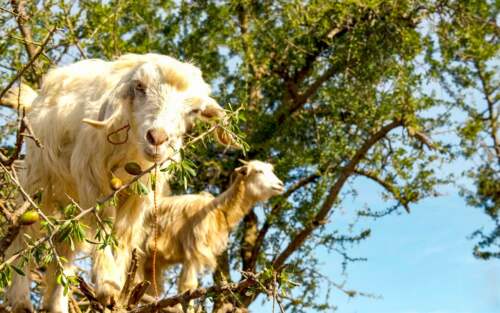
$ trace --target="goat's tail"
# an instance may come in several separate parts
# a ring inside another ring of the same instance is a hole
[[[19,86],[11,87],[6,93],[0,100],[0,105],[11,108],[15,110],[19,107],[20,109],[24,109],[28,112],[30,110],[33,102],[38,95],[38,93],[26,84],[22,84]]]

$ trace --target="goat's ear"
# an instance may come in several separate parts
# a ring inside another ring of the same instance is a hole
[[[211,122],[221,119],[226,115],[225,111],[213,98],[209,97],[194,97],[189,100],[191,107],[191,112],[189,113],[196,115],[196,117],[204,121]]]
[[[86,118],[82,120],[82,122],[91,126],[98,129],[107,127],[108,126],[112,123],[113,119],[120,114],[120,109],[121,105],[118,105],[118,108],[116,108],[109,114],[108,111],[110,109],[109,100],[106,100],[101,106],[98,116],[98,120],[90,119]],[[110,115],[106,118],[107,113]]]
[[[226,115],[226,111],[212,98],[208,97],[197,97],[190,99],[192,109],[190,114],[195,114],[198,118],[204,121],[211,123],[217,122],[221,122]],[[214,135],[216,140],[221,144],[225,146],[229,146],[235,148],[241,148],[233,134],[227,131],[221,127],[220,127],[215,130]]]
[[[221,144],[225,146],[232,147],[237,149],[241,149],[241,145],[238,143],[233,134],[229,132],[224,129],[219,127],[215,131],[214,135],[216,140]]]
[[[244,165],[244,166],[239,167],[235,169],[235,172],[241,175],[246,176],[250,173],[249,172],[248,166]]]

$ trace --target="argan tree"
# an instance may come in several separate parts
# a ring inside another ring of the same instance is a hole
[[[211,82],[220,104],[239,111],[235,122],[250,150],[224,150],[210,142],[185,147],[184,159],[194,163],[196,175],[185,186],[186,171],[180,170],[172,186],[175,193],[222,190],[229,184],[230,174],[241,158],[269,160],[275,164],[277,173],[287,184],[286,194],[250,211],[231,239],[230,247],[220,258],[212,287],[134,310],[149,310],[195,298],[210,298],[213,302],[199,301],[205,308],[249,307],[261,293],[272,296],[284,311],[329,310],[336,304],[320,296],[320,287],[333,288],[352,297],[361,293],[330,282],[319,272],[316,251],[321,247],[344,260],[338,267],[356,261],[349,253],[349,246],[370,238],[370,229],[359,228],[355,222],[360,219],[376,220],[390,214],[410,212],[413,204],[423,199],[435,196],[440,185],[449,183],[450,177],[440,174],[439,167],[459,156],[482,161],[481,165],[468,171],[477,187],[466,192],[469,203],[484,208],[497,224],[493,233],[481,234],[476,255],[483,257],[498,256],[498,252],[485,252],[481,249],[498,247],[499,168],[498,115],[498,76],[495,71],[498,60],[498,4],[493,1],[376,1],[164,1],[13,1],[0,5],[1,89],[22,81],[36,88],[48,68],[86,58],[111,59],[124,53],[157,52],[193,62],[202,68],[205,79]],[[2,110],[5,125],[2,129],[3,158],[1,194],[5,209],[4,236],[16,221],[8,216],[19,212],[11,195],[19,189],[8,179],[9,165],[4,160],[22,155],[15,138],[18,112]],[[352,213],[354,226],[346,230],[335,223],[347,195],[363,195],[353,184],[360,176],[370,180],[388,205],[384,208],[362,208]],[[462,142],[458,150],[439,133],[456,129]],[[449,92],[449,97],[441,98],[428,91],[431,84],[439,84]],[[466,122],[460,121],[450,112],[455,109],[468,114]],[[477,91],[482,96],[480,104],[469,96]],[[3,273],[0,277],[6,284],[9,276]]]

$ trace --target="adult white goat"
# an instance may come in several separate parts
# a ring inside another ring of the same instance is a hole
[[[203,80],[200,70],[191,64],[180,62],[170,57],[156,54],[137,55],[129,54],[110,62],[95,59],[82,61],[50,71],[44,78],[39,95],[23,86],[20,94],[22,106],[29,110],[28,118],[36,135],[44,146],[41,150],[28,140],[22,184],[30,194],[43,190],[41,208],[48,215],[60,215],[60,208],[70,203],[68,196],[76,200],[83,209],[92,207],[99,198],[112,192],[109,181],[113,175],[126,182],[133,178],[122,169],[127,162],[134,161],[145,168],[169,158],[176,160],[186,131],[195,117],[206,119],[224,116],[224,110],[209,96],[210,88]],[[114,219],[113,233],[119,241],[115,251],[109,248],[94,251],[92,272],[98,297],[105,303],[115,296],[123,285],[131,251],[142,243],[144,214],[153,206],[151,192],[149,196],[122,195],[117,206],[105,206],[100,213],[103,218]],[[68,304],[62,287],[56,283],[57,269],[56,264],[50,264],[45,277],[46,288],[43,298],[43,308],[51,312],[67,312]],[[12,285],[7,292],[7,298],[14,311],[33,311],[30,299],[30,282],[28,277],[15,274]],[[67,243],[57,243],[58,254],[67,259],[66,270],[70,269],[73,256],[84,248],[81,243],[73,252]],[[22,232],[6,253],[10,256],[24,246],[23,236]],[[12,106],[18,105],[15,90],[2,102]],[[162,188],[166,178],[162,172],[157,179],[158,188]],[[39,236],[39,229],[30,227],[22,230]],[[96,222],[89,217],[85,221],[95,231]],[[220,136],[226,143],[229,136]]]
[[[269,163],[253,160],[236,169],[234,181],[228,189],[216,197],[208,193],[165,197],[161,201],[157,214],[158,220],[157,256],[156,265],[156,284],[161,290],[162,284],[162,272],[168,267],[175,264],[182,264],[182,269],[178,283],[178,292],[197,288],[198,284],[197,275],[206,269],[214,270],[216,266],[216,259],[227,247],[229,233],[241,220],[257,202],[265,201],[275,195],[281,194],[284,190],[283,182],[273,172],[273,166]],[[154,245],[154,236],[149,236],[145,241],[144,248],[146,255],[139,269],[139,278],[152,281],[152,261]],[[153,216],[147,218],[148,233],[152,233]]]

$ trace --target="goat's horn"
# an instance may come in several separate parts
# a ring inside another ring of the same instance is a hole
[[[82,122],[87,124],[96,128],[102,128],[109,124],[109,123],[113,117],[113,116],[117,112],[114,112],[112,116],[106,119],[105,118],[106,111],[108,106],[108,101],[105,101],[102,105],[98,114],[98,120],[97,120],[86,118],[83,119]]]
[[[101,128],[106,126],[108,121],[101,121],[85,118],[81,121],[84,123],[96,128]]]
[[[238,159],[242,164],[247,165],[249,162],[242,159]]]

